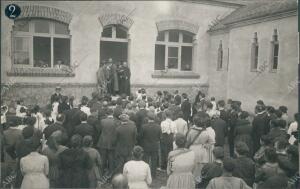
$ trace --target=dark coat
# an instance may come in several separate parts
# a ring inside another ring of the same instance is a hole
[[[74,134],[78,134],[83,137],[88,135],[92,136],[93,140],[94,141],[96,137],[96,133],[93,127],[94,126],[89,125],[91,124],[86,123],[82,123],[78,125],[75,128]]]
[[[60,94],[53,93],[55,94],[51,95],[51,97],[50,102],[52,106],[53,103],[55,98],[58,97],[59,99],[59,103],[61,101],[62,97],[62,95]]]
[[[261,114],[257,114],[254,118],[252,124],[253,127],[252,132],[253,144],[254,142],[253,149],[255,153],[260,147],[260,140],[261,136],[262,136],[268,133],[269,131],[269,121],[267,113],[263,113]]]
[[[65,120],[63,124],[63,126],[66,130],[68,134],[68,136],[72,136],[74,132],[75,126],[79,125],[81,123],[80,118],[80,116],[79,116],[82,111],[81,110],[77,108],[73,108],[73,109],[68,110],[64,112],[65,116]]]
[[[235,132],[234,131],[235,140],[235,144],[237,141],[241,141],[246,143],[249,149],[250,155],[254,154],[253,153],[253,148],[252,133],[252,128],[251,124],[248,120],[244,120],[238,119],[236,123]]]
[[[136,123],[135,121],[138,133],[140,133],[140,130],[143,124],[146,123],[147,113],[148,111],[146,109],[142,109],[137,112],[135,117],[136,121]]]
[[[148,122],[142,126],[141,135],[141,145],[146,152],[158,151],[160,138],[161,134],[161,127],[155,122]]]
[[[43,132],[46,140],[48,140],[48,139],[52,134],[54,132],[59,130],[63,132],[62,133],[67,135],[67,131],[66,130],[62,125],[62,124],[56,122],[56,123],[53,124],[46,127]]]
[[[212,127],[214,130],[216,135],[215,138],[216,143],[214,144],[217,146],[224,146],[225,142],[225,138],[227,134],[227,126],[225,121],[220,118],[215,119],[212,123]]]
[[[61,172],[61,175],[59,179],[58,188],[88,188],[89,186],[88,171],[92,168],[92,164],[91,159],[90,159],[88,154],[82,149],[67,149],[60,153],[58,157],[59,159],[59,168]]]
[[[112,117],[108,117],[102,120],[101,121],[101,133],[97,146],[98,148],[107,149],[114,149],[115,145],[116,137],[116,129],[118,125],[117,120]]]
[[[234,160],[235,162],[235,167],[233,172],[233,176],[243,179],[247,184],[248,186],[252,186],[254,182],[255,176],[255,163],[249,158],[245,156],[240,156],[242,157],[239,157]]]
[[[191,117],[191,104],[186,98],[181,104],[181,109],[183,113],[183,119],[188,122],[190,121]]]
[[[127,122],[122,122],[120,126],[116,129],[116,149],[115,147],[116,153],[117,155],[126,156],[130,156],[134,146],[136,143],[137,133],[137,129],[134,122],[130,121],[125,121]]]
[[[284,129],[276,128],[275,128],[271,129],[271,130],[268,135],[269,135],[273,143],[276,141],[277,141],[281,138],[282,139],[287,139],[287,135],[288,135]]]
[[[66,103],[59,103],[58,108],[58,113],[62,113],[68,110],[70,110],[70,105]]]

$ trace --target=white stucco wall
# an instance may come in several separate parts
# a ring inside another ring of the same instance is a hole
[[[71,62],[79,61],[80,65],[75,71],[75,77],[60,78],[56,77],[7,77],[6,72],[11,68],[11,29],[14,21],[8,19],[4,14],[5,5],[11,2],[1,2],[2,8],[1,12],[2,44],[2,51],[1,78],[3,83],[12,80],[15,82],[40,83],[96,83],[96,70],[98,69],[100,57],[100,36],[103,28],[98,20],[99,16],[106,13],[114,13],[129,14],[134,8],[135,10],[130,16],[134,22],[129,31],[131,40],[130,61],[130,66],[132,73],[132,78],[131,82],[134,84],[174,84],[174,79],[155,79],[150,76],[154,70],[154,50],[156,37],[157,33],[156,22],[167,19],[183,19],[200,26],[197,35],[198,41],[197,58],[193,65],[196,73],[200,74],[200,79],[176,79],[176,84],[207,84],[208,79],[207,75],[209,36],[206,32],[211,21],[219,15],[229,14],[233,10],[232,8],[209,5],[191,3],[187,2],[169,1],[166,4],[158,1],[119,1],[121,2],[111,1],[104,2],[96,1],[74,1],[70,2],[66,1],[57,1],[53,2],[49,1],[38,1],[29,3],[37,5],[43,5],[60,9],[73,14],[73,17],[69,27],[72,36],[71,43]],[[30,2],[13,2],[17,4],[27,4]]]
[[[297,73],[298,59],[298,46],[297,17],[295,16],[250,25],[231,29],[228,36],[224,35],[211,35],[211,59],[214,63],[210,63],[210,72],[209,95],[214,96],[224,96],[224,85],[227,89],[226,97],[242,101],[242,107],[247,110],[253,112],[257,99],[263,100],[266,104],[275,106],[276,108],[281,105],[287,105],[291,114],[298,111]],[[269,67],[260,74],[250,71],[251,51],[251,44],[253,41],[254,32],[257,32],[259,47],[259,63],[258,67],[264,63],[270,64],[271,42],[274,29],[278,29],[279,51],[279,61],[277,73],[270,72]],[[228,45],[230,50],[229,63],[229,67],[227,75],[216,70],[216,61],[218,44],[220,39],[229,41]],[[219,88],[217,91],[215,88]]]

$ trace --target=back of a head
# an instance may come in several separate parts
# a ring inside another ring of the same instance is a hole
[[[213,152],[213,154],[216,159],[223,159],[224,157],[224,148],[219,146],[215,146],[217,147],[214,147]]]
[[[242,142],[240,141],[235,144],[236,152],[240,155],[247,155],[249,152],[249,148],[245,142]]]
[[[288,109],[286,106],[280,106],[279,109],[282,113],[287,113]]]
[[[223,161],[223,167],[224,171],[231,173],[233,172],[235,168],[235,164],[233,159],[229,158],[225,158]]]
[[[135,146],[133,149],[132,154],[134,159],[137,160],[141,160],[143,156],[144,152],[143,148],[140,146]]]
[[[246,111],[242,111],[240,115],[241,120],[242,119],[245,119],[249,117],[249,113]]]
[[[80,135],[76,134],[72,136],[71,139],[71,147],[73,148],[77,148],[81,147],[82,143],[82,137]]]
[[[86,113],[82,112],[80,114],[80,121],[87,121],[87,117],[88,117]]]
[[[205,128],[210,126],[210,118],[208,114],[204,112],[200,112],[202,111],[199,112],[195,115],[193,119],[194,123],[197,127],[203,127]]]
[[[140,101],[138,105],[140,109],[141,108],[145,108],[146,107],[146,103],[144,101]]]
[[[84,135],[82,142],[84,147],[88,147],[92,145],[93,141],[93,140],[92,136],[88,135],[86,135],[85,137]]]
[[[112,180],[112,188],[115,189],[129,189],[128,181],[126,177],[122,174],[118,174],[114,176]]]
[[[56,120],[60,122],[64,122],[65,118],[65,115],[63,114],[58,114],[56,118]]]
[[[148,119],[151,120],[155,120],[156,115],[155,117],[155,115],[156,114],[151,111],[148,111],[147,114]]]
[[[218,102],[218,106],[221,107],[225,107],[225,101],[223,100],[219,100]]]

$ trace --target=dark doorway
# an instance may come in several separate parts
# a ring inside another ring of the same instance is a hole
[[[121,42],[105,41],[101,41],[100,44],[100,64],[102,64],[103,60],[107,60],[110,58],[112,58],[113,62],[127,61],[128,51],[128,43],[126,42]]]

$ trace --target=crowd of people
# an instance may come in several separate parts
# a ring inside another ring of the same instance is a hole
[[[158,91],[155,96],[148,95],[145,89],[140,89],[134,94],[129,95],[123,94],[117,97],[93,92],[91,99],[85,96],[81,97],[81,103],[77,105],[73,103],[74,97],[70,98],[61,94],[61,89],[56,87],[56,93],[52,95],[48,106],[42,107],[35,105],[26,107],[22,100],[17,101],[15,112],[9,111],[5,105],[1,104],[1,188],[22,188],[26,189],[55,188],[100,188],[107,183],[111,183],[113,188],[125,188],[134,189],[151,188],[152,180],[157,178],[157,173],[168,175],[165,188],[176,188],[239,189],[255,188],[259,189],[270,188],[299,188],[299,165],[298,138],[300,114],[296,113],[292,118],[288,113],[288,108],[284,106],[276,108],[266,104],[261,100],[257,101],[253,115],[242,109],[242,102],[230,99],[217,101],[214,97],[207,98],[200,90],[192,103],[187,93],[180,94],[178,90],[172,93],[167,91]]]

